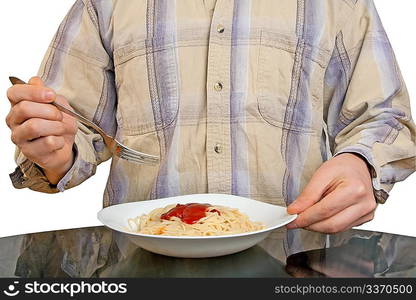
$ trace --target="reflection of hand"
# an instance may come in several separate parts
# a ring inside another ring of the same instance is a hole
[[[377,205],[374,197],[370,173],[364,160],[358,156],[350,153],[346,153],[335,157],[324,163],[315,173],[309,183],[301,194],[287,209],[289,214],[299,214],[298,218],[287,226],[288,229],[301,228],[324,233],[338,233],[372,220]]]
[[[34,77],[25,85],[15,85],[8,90],[7,95],[10,101],[12,107],[6,119],[6,123],[10,128],[12,132],[12,140],[29,160],[35,163],[43,169],[48,179],[52,184],[56,184],[72,166],[74,157],[73,150],[74,141],[77,130],[77,122],[71,117],[62,113],[54,106],[49,103],[55,101],[70,109],[70,107],[66,99],[61,96],[57,96],[54,91],[44,86],[42,80],[38,77]]]
[[[357,238],[352,238],[348,243],[339,247],[319,249],[294,254],[287,258],[286,271],[292,276],[297,278],[324,277],[360,278],[367,277],[374,277],[376,264],[382,259],[383,255],[378,256],[379,252],[378,244],[374,243],[375,239]]]

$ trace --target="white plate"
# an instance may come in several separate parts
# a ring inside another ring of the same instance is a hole
[[[159,254],[176,257],[191,258],[214,257],[235,253],[249,248],[255,245],[264,239],[272,230],[285,225],[296,219],[297,215],[287,215],[286,208],[246,198],[231,195],[217,194],[197,194],[153,200],[133,202],[111,206],[101,210],[98,214],[98,219],[106,226],[117,231],[128,234],[132,242],[144,249]],[[177,203],[181,204],[192,203],[208,203],[214,205],[220,205],[238,209],[249,216],[250,220],[255,221],[262,222],[266,228],[258,231],[246,233],[220,236],[199,236],[195,237],[183,236],[160,236],[128,232],[128,219],[136,217],[148,213],[154,209]]]

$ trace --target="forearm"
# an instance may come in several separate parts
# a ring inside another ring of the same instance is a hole
[[[335,82],[328,77],[324,79],[325,84],[326,104],[325,121],[328,127],[329,139],[332,153],[337,156],[343,153],[353,153],[362,157],[370,167],[375,197],[379,203],[384,203],[394,183],[403,180],[415,171],[416,148],[415,141],[416,128],[412,120],[410,106],[409,95],[390,44],[372,1],[358,1],[356,10],[337,37],[337,42],[329,66],[332,74],[339,74],[339,80]]]
[[[28,188],[32,190],[44,193],[58,193],[77,186],[95,174],[96,166],[103,161],[108,159],[112,156],[100,140],[100,136],[91,132],[86,128],[81,127],[78,131],[75,137],[75,141],[73,149],[73,160],[69,169],[64,173],[58,174],[54,173],[55,178],[49,178],[44,170],[30,160],[17,148],[15,160],[18,166],[14,172],[10,176],[12,182],[15,188],[19,189]]]

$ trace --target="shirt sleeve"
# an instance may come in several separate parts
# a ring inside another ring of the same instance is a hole
[[[67,99],[74,110],[96,123],[110,135],[114,136],[117,130],[116,109],[117,98],[115,90],[114,70],[112,58],[112,44],[111,15],[103,16],[93,2],[86,0],[77,0],[61,24],[49,47],[39,70],[39,76],[44,80],[45,84]],[[55,193],[78,185],[93,175],[98,164],[109,159],[111,155],[99,134],[79,123],[79,129],[76,135],[74,147],[75,161],[72,167],[56,186],[49,183],[42,170],[37,165],[30,161],[17,149],[15,158],[18,166],[14,173],[10,174],[13,185],[17,188],[29,188],[40,192]]]
[[[394,184],[405,179],[415,170],[416,158],[415,133],[415,125],[411,117],[409,96],[390,43],[381,22],[373,2],[369,0],[358,0],[353,12],[349,15],[345,24],[337,35],[333,54],[326,72],[324,81],[325,89],[325,99],[324,118],[326,122],[331,150],[334,155],[338,155],[342,153],[354,153],[359,155],[367,161],[372,172],[374,192],[377,202],[384,203]]]

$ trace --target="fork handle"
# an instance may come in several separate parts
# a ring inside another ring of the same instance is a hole
[[[73,117],[85,125],[93,128],[94,129],[101,135],[107,136],[107,134],[99,127],[94,123],[81,115],[71,110],[70,110],[63,106],[55,102],[53,102],[49,104],[51,104],[58,108],[60,111],[65,113]]]

